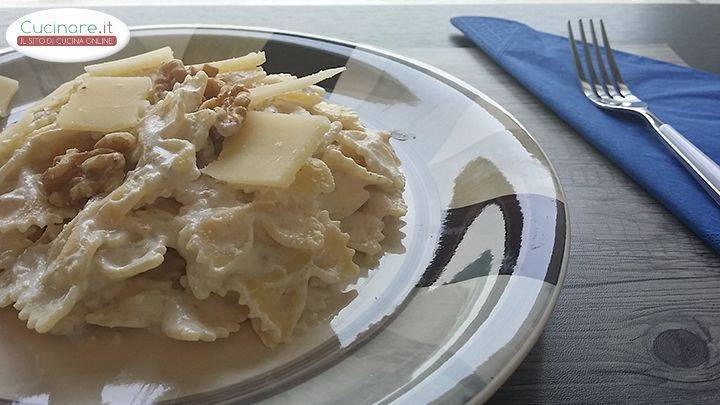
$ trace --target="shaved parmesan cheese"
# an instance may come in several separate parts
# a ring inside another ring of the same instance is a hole
[[[55,90],[32,106],[32,111],[39,111],[45,108],[58,105],[63,104],[68,100],[70,96],[83,80],[89,76],[85,73],[70,81],[66,82],[57,87]]]
[[[250,107],[258,105],[266,100],[284,93],[300,90],[311,85],[315,84],[332,77],[346,70],[345,66],[336,68],[323,70],[314,74],[300,78],[280,82],[266,85],[250,89]]]
[[[220,157],[203,169],[204,173],[224,182],[236,185],[254,185],[286,188],[293,182],[296,174],[303,164],[311,157],[329,128],[329,121],[323,116],[297,115],[250,111],[239,134],[225,139]]]
[[[259,52],[250,53],[244,56],[219,61],[209,62],[201,64],[193,65],[193,67],[200,68],[204,65],[207,64],[212,66],[218,68],[220,73],[227,72],[247,70],[252,69],[266,62],[265,53],[261,51]]]
[[[174,58],[172,49],[169,47],[165,47],[142,54],[126,58],[108,62],[86,66],[84,71],[93,76],[129,76],[140,75]]]
[[[151,86],[151,79],[147,77],[91,77],[86,78],[77,90],[60,110],[57,121],[60,128],[72,130],[100,131],[105,132],[127,129],[136,126],[143,110],[149,103],[146,98]]]
[[[6,117],[8,114],[8,108],[12,99],[17,91],[19,87],[19,82],[13,79],[2,76],[0,76],[0,117]]]

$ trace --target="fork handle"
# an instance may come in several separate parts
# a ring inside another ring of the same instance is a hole
[[[658,126],[654,126],[662,139],[673,152],[676,156],[693,175],[711,197],[720,205],[720,166],[699,149],[679,132],[668,124],[662,124]]]

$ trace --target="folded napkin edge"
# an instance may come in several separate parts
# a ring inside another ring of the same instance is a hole
[[[475,38],[470,38],[473,42],[487,52],[490,52],[499,57],[513,42],[518,33],[524,30],[532,29],[528,25],[512,20],[497,17],[465,15],[461,16],[451,17],[450,22],[454,26],[467,37],[474,33]],[[504,24],[507,29],[503,32],[499,32],[496,26],[492,31],[483,31],[477,27],[474,21],[485,21]],[[491,34],[498,38],[503,38],[499,45],[484,40],[484,34]]]
[[[513,31],[512,36],[515,36],[521,28],[540,34],[561,38],[567,41],[568,37],[561,35],[540,31],[538,31],[527,24],[519,21],[504,18],[478,15],[462,15],[449,18],[451,24],[482,49],[488,51],[492,51],[496,56],[500,57],[502,52],[497,50],[493,50],[491,45],[481,37],[484,33],[473,26],[473,21],[482,20],[503,22],[517,27],[517,30]],[[677,69],[685,69],[690,70],[717,77],[720,81],[720,74],[704,70],[689,66],[681,65],[649,57],[628,52],[613,48],[615,54],[621,54],[638,58],[650,62]],[[512,42],[509,39],[502,44],[501,50],[505,50]],[[582,40],[576,39],[577,44],[581,47],[580,52],[582,52]],[[475,34],[476,38],[470,38],[468,32]],[[590,44],[591,49],[593,44]]]

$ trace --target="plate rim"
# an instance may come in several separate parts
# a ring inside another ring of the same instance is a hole
[[[556,306],[559,295],[562,289],[567,272],[571,241],[570,212],[566,196],[555,167],[545,151],[535,138],[520,121],[501,105],[481,91],[463,80],[439,68],[416,59],[404,56],[394,51],[368,44],[334,37],[291,30],[277,29],[268,27],[228,24],[180,23],[182,24],[162,24],[134,25],[128,27],[131,32],[136,31],[166,29],[209,29],[243,31],[287,35],[347,46],[374,53],[380,56],[393,58],[402,62],[413,68],[421,68],[451,83],[490,104],[511,121],[533,142],[546,162],[558,195],[557,199],[562,202],[564,213],[566,218],[564,230],[565,234],[563,252],[557,282],[554,286],[546,307],[538,319],[538,323],[516,352],[493,378],[489,380],[485,386],[470,399],[468,403],[478,404],[484,402],[498,390],[517,369],[539,338]],[[14,52],[20,54],[16,49],[9,47],[0,48],[0,56]]]

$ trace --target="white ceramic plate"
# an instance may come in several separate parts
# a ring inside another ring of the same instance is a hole
[[[554,304],[564,275],[568,248],[568,225],[563,193],[547,157],[523,127],[502,108],[472,87],[432,67],[371,47],[310,35],[253,28],[209,26],[157,26],[133,28],[130,44],[115,59],[170,45],[186,63],[218,60],[263,49],[267,55],[266,71],[305,75],[321,69],[345,65],[349,69],[338,78],[323,82],[330,101],[354,108],[368,127],[395,131],[395,145],[407,178],[406,200],[409,208],[401,242],[405,252],[389,254],[334,306],[327,321],[300,334],[291,343],[272,350],[264,347],[249,329],[212,344],[181,342],[143,331],[89,329],[84,336],[74,339],[36,334],[25,329],[13,309],[0,310],[0,398],[34,403],[55,402],[133,402],[170,401],[181,403],[260,401],[271,403],[421,403],[433,401],[452,403],[487,399],[523,359],[538,336]],[[27,58],[10,49],[0,53],[0,74],[22,82],[9,123],[27,106],[82,72],[82,65],[47,63]]]

